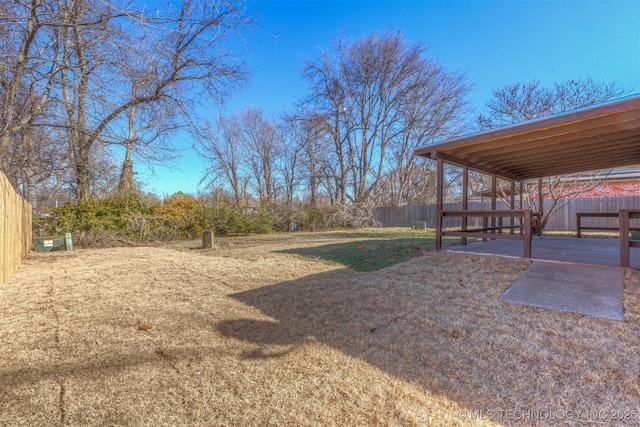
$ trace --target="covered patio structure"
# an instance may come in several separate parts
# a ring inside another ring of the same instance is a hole
[[[570,174],[630,165],[640,163],[640,94],[621,99],[483,132],[417,148],[416,154],[436,161],[437,186],[436,249],[442,250],[442,236],[459,236],[464,246],[468,237],[492,240],[521,241],[521,256],[532,257],[532,234],[541,230],[535,225],[544,213],[524,208],[522,197],[525,181],[551,176]],[[640,241],[630,240],[630,229],[635,221],[640,224],[640,205],[629,209],[624,209],[610,214],[618,217],[619,226],[618,253],[618,265],[629,268],[631,248],[640,248]],[[468,210],[469,169],[491,175],[491,210]],[[443,210],[445,163],[456,165],[462,168],[462,206],[460,210]],[[510,198],[509,209],[497,209],[497,181],[499,177],[510,182]],[[461,218],[461,227],[455,230],[443,229],[443,219],[447,217]],[[479,227],[468,227],[469,217],[479,219],[483,224]],[[519,200],[516,205],[516,187],[519,187]],[[539,203],[544,200],[539,186]],[[568,246],[567,251],[576,250]],[[550,250],[546,257],[552,254]]]

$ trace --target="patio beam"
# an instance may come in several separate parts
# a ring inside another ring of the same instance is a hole
[[[494,174],[501,178],[509,180],[512,179],[519,179],[515,176],[505,175],[500,173],[493,169],[481,166],[481,165],[471,162],[456,158],[456,157],[445,154],[438,151],[432,151],[434,152],[428,153],[427,157],[436,160],[441,159],[445,161],[446,163],[463,167],[467,167],[473,170],[490,175]]]

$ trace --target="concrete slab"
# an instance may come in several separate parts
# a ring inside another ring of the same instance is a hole
[[[624,270],[620,268],[609,268],[578,265],[538,262],[534,262],[500,298],[500,300],[515,303],[570,312],[576,312],[592,316],[616,320],[624,320],[623,304],[624,282]]]

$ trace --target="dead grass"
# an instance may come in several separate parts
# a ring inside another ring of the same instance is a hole
[[[0,425],[128,425],[135,426],[182,425],[532,425],[583,424],[565,411],[582,411],[583,421],[604,421],[604,425],[639,425],[640,272],[627,270],[625,280],[625,322],[620,322],[500,302],[498,298],[528,265],[528,261],[447,253],[430,253],[374,273],[363,273],[290,254],[282,251],[361,239],[348,233],[240,238],[211,250],[197,250],[194,242],[163,248],[142,247],[31,254],[21,268],[0,291]],[[631,418],[619,423],[611,419],[617,410]],[[564,419],[531,420],[551,415]],[[469,419],[483,410],[483,420]]]

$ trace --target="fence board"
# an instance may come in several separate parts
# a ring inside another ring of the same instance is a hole
[[[32,207],[27,201],[14,190],[4,173],[0,172],[0,286],[8,280],[9,276],[17,270],[23,260],[26,256],[31,245],[32,237]]]
[[[551,231],[575,231],[577,227],[576,218],[576,213],[581,212],[597,213],[604,212],[617,212],[621,209],[640,209],[640,195],[636,196],[597,198],[578,198],[564,201],[561,207],[550,217],[544,230]],[[376,212],[378,221],[384,226],[395,227],[411,227],[412,221],[426,221],[427,228],[435,228],[436,210],[436,204],[428,205],[415,205],[400,207],[385,207],[377,208]],[[617,227],[617,220],[612,218],[584,218],[584,224]],[[490,201],[484,202],[469,202],[469,210],[485,210],[490,209]],[[460,227],[460,218],[444,217],[443,228]],[[461,210],[461,203],[444,203],[443,210]],[[551,200],[545,200],[545,212],[549,211],[551,207]],[[499,201],[496,209],[508,209],[507,205]],[[472,217],[469,221],[470,226],[477,225]]]

